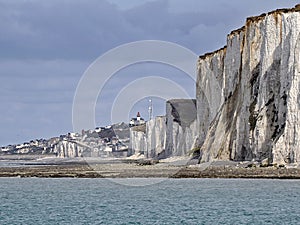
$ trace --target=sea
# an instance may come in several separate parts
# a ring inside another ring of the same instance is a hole
[[[300,180],[237,179],[166,179],[162,180],[148,179],[122,179],[116,180],[112,179],[64,178],[0,178],[0,224],[110,224],[247,224],[300,224]]]

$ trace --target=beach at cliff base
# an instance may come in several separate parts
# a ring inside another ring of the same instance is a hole
[[[135,159],[129,158],[122,159],[114,158],[101,159],[93,158],[59,158],[49,157],[39,158],[36,156],[20,158],[20,156],[0,157],[0,177],[33,177],[56,178],[62,177],[79,178],[261,178],[284,179],[300,179],[300,170],[297,164],[285,165],[266,165],[261,162],[254,162],[246,161],[242,162],[228,161],[217,161],[198,164],[186,157],[174,157],[162,160],[146,159],[140,157]]]

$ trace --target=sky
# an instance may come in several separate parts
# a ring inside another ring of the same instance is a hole
[[[0,0],[0,113],[0,146],[20,143],[41,138],[48,138],[72,132],[72,106],[77,87],[81,78],[89,66],[99,57],[112,49],[130,42],[146,40],[158,40],[172,42],[184,47],[199,55],[218,49],[226,44],[226,35],[231,31],[244,25],[246,17],[253,16],[279,8],[293,7],[298,1],[262,0],[241,1],[237,0],[212,0],[208,1],[194,0],[55,0],[48,1],[30,0]],[[169,66],[152,63],[143,63],[133,65],[118,72],[107,81],[101,95],[95,107],[96,123],[100,126],[109,125],[112,103],[122,88],[131,82],[142,77],[154,75],[164,77],[180,84],[188,90],[189,94],[194,97],[195,85],[183,72]],[[130,111],[128,118],[135,116],[137,111],[141,111],[143,116],[147,119],[147,99],[141,99]],[[154,115],[160,115],[164,114],[165,99],[153,98]]]

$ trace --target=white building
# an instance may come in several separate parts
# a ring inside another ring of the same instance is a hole
[[[129,125],[132,127],[132,126],[136,126],[140,125],[145,124],[145,120],[141,117],[139,112],[138,111],[137,116],[136,118],[132,118],[130,121]]]

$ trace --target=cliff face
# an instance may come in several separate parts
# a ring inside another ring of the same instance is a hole
[[[164,154],[166,146],[166,117],[164,116],[159,116],[151,120],[146,123],[146,139],[147,145],[145,153],[145,156],[149,158],[162,157]]]
[[[146,126],[145,124],[140,126],[130,128],[130,138],[129,151],[129,155],[140,154],[144,154],[145,151],[147,147],[146,136]]]
[[[241,160],[260,160],[268,158],[270,162],[284,163],[300,161],[300,135],[297,131],[300,127],[300,97],[299,93],[300,85],[300,6],[293,9],[278,10],[256,17],[248,18],[244,27],[229,34],[227,40],[227,46],[220,50],[200,57],[198,63],[197,98],[197,109],[199,134],[198,143],[201,148],[202,157],[200,161],[209,161],[214,159]],[[210,82],[204,82],[210,79]]]
[[[130,154],[139,154],[137,153],[144,154],[148,158],[154,158],[158,157],[165,152],[166,140],[166,116],[160,116],[148,121],[147,121],[145,125],[137,126],[130,128]]]
[[[56,144],[54,148],[54,152],[56,152],[58,157],[77,157],[82,156],[82,154],[84,151],[86,149],[76,143],[67,141],[66,140],[62,140]]]
[[[146,131],[142,130],[139,126],[130,128],[130,132],[132,153],[143,153],[148,158],[164,158],[172,156],[180,156],[188,154],[192,149],[195,144],[195,140],[198,133],[197,129],[196,100],[188,99],[176,99],[167,101],[166,106],[166,116],[160,116],[146,122]]]
[[[194,143],[198,133],[197,130],[197,117],[196,110],[197,112],[196,104],[196,100],[190,99],[175,99],[167,101],[166,106],[166,122],[167,126],[166,137],[166,156],[180,156],[188,154],[193,148],[195,143]]]

